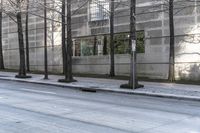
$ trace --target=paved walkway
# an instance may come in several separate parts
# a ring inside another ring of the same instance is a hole
[[[200,86],[196,85],[188,85],[169,83],[165,83],[145,82],[141,82],[139,83],[144,85],[144,87],[136,90],[122,89],[121,90],[120,85],[128,82],[124,80],[103,79],[91,78],[74,77],[79,82],[69,83],[61,83],[57,82],[59,78],[60,79],[64,78],[63,76],[53,75],[49,75],[49,80],[44,80],[43,77],[45,76],[38,74],[29,74],[33,77],[29,79],[18,79],[14,76],[18,73],[11,72],[0,72],[0,79],[3,80],[12,80],[17,81],[34,83],[51,85],[58,86],[75,89],[82,89],[87,88],[98,91],[105,91],[121,93],[135,94],[140,95],[144,95],[162,97],[172,98],[181,99],[196,100],[200,101]]]

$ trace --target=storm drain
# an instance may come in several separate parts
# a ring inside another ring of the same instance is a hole
[[[96,86],[92,86],[90,87],[86,87],[80,88],[81,91],[86,92],[96,93],[98,91],[95,89],[99,88]]]

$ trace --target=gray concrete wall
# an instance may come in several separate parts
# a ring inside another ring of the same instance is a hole
[[[138,54],[138,75],[140,76],[152,78],[167,79],[168,75],[169,49],[169,31],[168,16],[167,12],[162,12],[162,10],[168,10],[164,6],[160,4],[158,0],[137,0],[137,30],[144,30],[145,34],[145,53]],[[200,80],[200,56],[199,52],[200,48],[199,42],[200,38],[200,7],[198,6],[198,2],[187,2],[183,0],[181,5],[187,5],[187,8],[181,8],[179,3],[175,3],[175,31],[176,49],[175,53],[176,57],[176,78],[181,79]],[[88,17],[88,4],[87,4],[77,11],[75,10],[87,0],[83,0],[78,2],[73,2],[72,9],[73,14],[72,21],[72,25],[73,37],[87,36],[101,34],[105,34],[109,33],[109,20],[94,22],[90,22]],[[43,60],[43,19],[37,16],[31,15],[29,24],[30,32],[29,36],[30,42],[30,60],[31,70],[43,70],[44,61]],[[9,17],[5,17],[3,21],[3,44],[5,64],[7,68],[18,68],[19,61],[18,46],[16,30],[16,25]],[[74,72],[78,73],[109,74],[109,56],[102,56],[96,57],[74,57],[73,70]],[[61,38],[61,29],[60,24],[53,24],[56,26],[56,30],[52,31],[49,27],[48,42],[49,47],[48,50],[48,62],[50,71],[62,71]],[[121,5],[118,5],[115,11],[115,33],[124,32],[129,32],[129,0],[123,0]],[[116,55],[116,73],[119,75],[128,75],[129,71],[129,57],[126,55]],[[52,23],[50,20],[48,26],[50,27]],[[57,17],[58,21],[60,19],[58,15]],[[54,34],[54,38],[52,38],[52,33]]]
[[[99,74],[109,74],[110,66],[110,57],[108,56],[90,56],[86,57],[74,57],[73,60],[73,69],[74,73]],[[144,56],[143,54],[139,54],[137,58],[138,58],[137,71],[138,76],[143,77],[147,77],[155,79],[160,79],[167,78],[167,76],[166,74],[168,70],[166,64],[161,64],[163,65],[157,64],[148,64],[142,63],[143,58],[144,60]],[[115,70],[117,75],[129,75],[130,71],[130,56],[128,55],[116,55],[115,58]],[[153,56],[156,58],[159,58],[155,56]]]

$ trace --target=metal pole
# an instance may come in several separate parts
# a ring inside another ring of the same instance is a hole
[[[131,0],[130,7],[130,40],[129,40],[131,52],[131,62],[130,75],[130,79],[129,84],[132,89],[135,89],[136,87],[136,29],[135,25],[136,27],[136,21],[135,14],[136,8],[135,10],[136,6],[136,0]]]

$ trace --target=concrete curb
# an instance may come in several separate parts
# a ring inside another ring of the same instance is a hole
[[[136,91],[125,89],[119,90],[115,90],[107,88],[106,89],[104,88],[96,88],[84,86],[78,85],[71,85],[65,84],[65,85],[53,83],[49,83],[34,81],[30,81],[18,79],[14,79],[4,78],[0,77],[0,80],[12,81],[19,82],[29,83],[36,84],[47,85],[52,86],[65,88],[72,89],[82,90],[87,89],[87,90],[96,91],[116,93],[124,94],[137,95],[146,96],[155,97],[166,98],[170,98],[180,100],[198,101],[200,101],[200,97],[191,96],[179,95],[170,94],[158,93],[145,92],[134,90]]]

